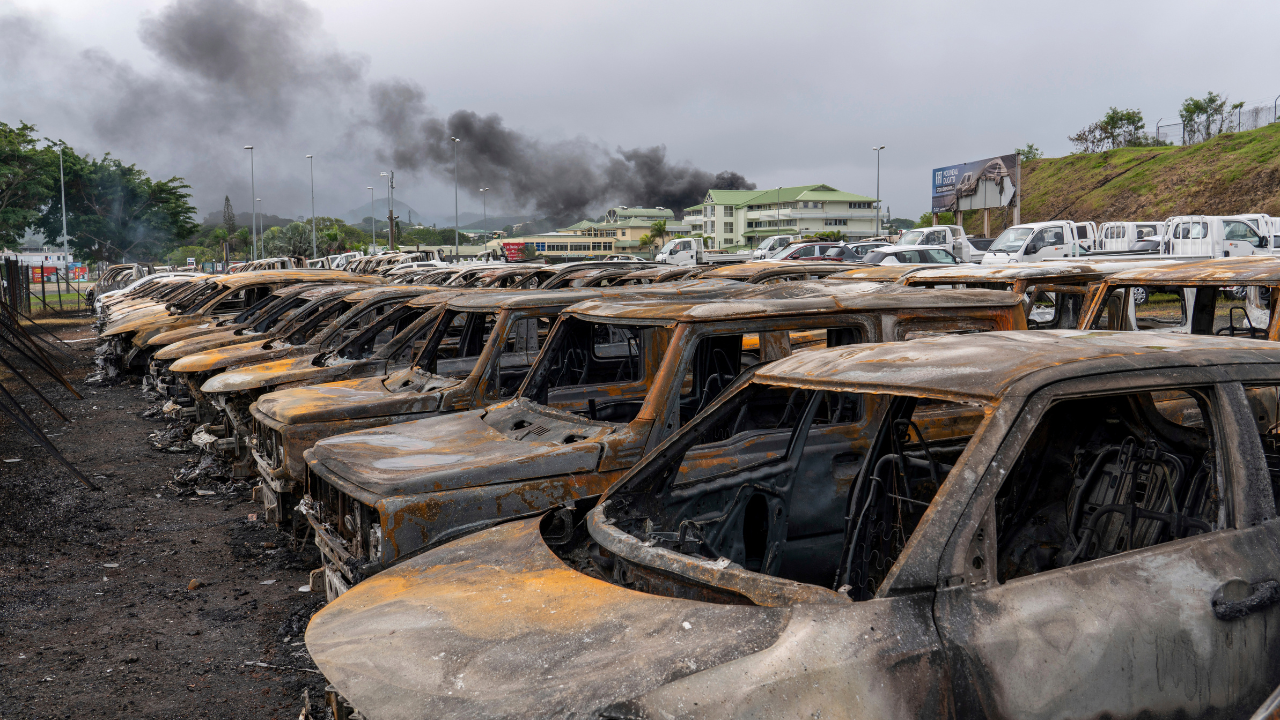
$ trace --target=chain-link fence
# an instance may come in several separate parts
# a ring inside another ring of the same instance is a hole
[[[1211,138],[1223,132],[1233,132],[1255,130],[1275,122],[1277,118],[1276,105],[1272,104],[1255,104],[1251,106],[1238,108],[1221,116],[1215,116],[1206,123],[1202,121],[1194,127],[1187,126],[1182,123],[1160,123],[1153,134],[1163,142],[1184,145],[1195,144]]]

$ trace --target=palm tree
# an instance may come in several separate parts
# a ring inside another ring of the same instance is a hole
[[[652,223],[650,227],[650,231],[649,236],[651,243],[660,245],[662,240],[667,236],[667,233],[665,220],[659,220]]]

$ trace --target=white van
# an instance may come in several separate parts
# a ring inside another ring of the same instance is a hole
[[[760,245],[756,247],[752,253],[752,259],[766,259],[774,254],[783,247],[799,240],[801,236],[795,235],[776,235],[767,237]]]

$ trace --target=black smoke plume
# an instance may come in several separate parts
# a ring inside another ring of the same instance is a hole
[[[341,50],[322,29],[320,13],[300,0],[175,0],[140,23],[140,39],[158,62],[157,70],[143,72],[97,49],[75,50],[41,21],[10,6],[0,7],[0,119],[12,124],[21,119],[68,138],[79,152],[111,153],[148,170],[154,177],[184,176],[193,187],[196,203],[209,211],[228,193],[239,208],[249,205],[248,158],[241,145],[257,146],[257,191],[269,213],[292,214],[308,209],[306,154],[316,154],[320,197],[342,195],[349,204],[358,196],[343,178],[369,176],[371,156],[397,170],[424,173],[446,182],[453,181],[453,137],[460,137],[458,171],[461,188],[490,187],[511,212],[533,210],[553,220],[574,220],[613,203],[680,209],[699,202],[707,188],[755,188],[737,173],[714,174],[667,159],[665,146],[613,150],[582,138],[548,143],[506,127],[501,117],[460,110],[441,118],[427,106],[425,90],[409,82],[370,80],[367,59]]]

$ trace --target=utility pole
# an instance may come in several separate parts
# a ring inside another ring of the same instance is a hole
[[[459,232],[458,227],[459,223],[458,202],[458,176],[457,153],[457,144],[461,139],[454,137],[450,137],[451,142],[453,143],[454,155],[455,195],[455,259],[460,255],[459,246]]]
[[[487,202],[485,193],[490,189],[486,187],[487,188],[480,188],[479,191],[482,197],[482,208],[484,220],[482,227],[485,233],[489,233],[487,226]]]
[[[875,212],[876,216],[876,236],[881,235],[881,219],[879,210],[880,206],[880,153],[886,146],[880,146],[871,148],[876,152],[877,163],[876,186]]]
[[[65,176],[63,168],[63,158],[62,151],[65,144],[60,141],[58,147],[60,171],[61,197],[62,233],[60,239],[63,251],[64,261],[64,270],[67,276],[67,282],[69,287],[71,281],[69,263],[70,263],[69,246],[69,239],[67,229],[65,191]]]
[[[310,160],[311,192],[312,216],[312,242],[313,260],[317,259],[317,253],[316,220],[314,196],[314,160],[312,155],[309,154],[305,157]]]
[[[248,145],[243,148],[249,150],[251,158],[251,197],[253,200],[251,209],[253,213],[251,226],[252,248],[251,253],[254,260],[258,259],[258,243],[256,201],[256,188],[254,182],[254,169],[253,152],[254,146]]]
[[[398,230],[396,221],[399,217],[394,215],[394,171],[390,171],[389,178],[389,213],[390,217],[389,224],[389,242],[392,250],[398,250]]]
[[[376,222],[374,192],[374,186],[368,186],[367,189],[369,189],[371,193],[371,209],[370,213],[371,227],[371,234],[373,246],[376,250]]]

